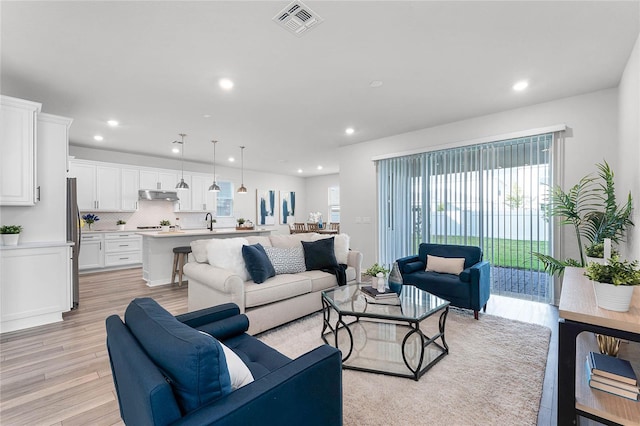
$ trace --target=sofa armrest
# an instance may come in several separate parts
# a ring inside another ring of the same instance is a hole
[[[178,425],[250,425],[261,426],[267,424],[302,424],[315,426],[334,425],[342,425],[342,364],[340,351],[328,345],[323,345],[303,355],[280,368],[241,388],[187,415],[173,424]],[[263,413],[269,413],[266,419]]]
[[[470,267],[470,282],[472,283],[471,290],[471,301],[477,301],[478,305],[471,307],[476,310],[480,310],[488,300],[490,296],[490,263],[487,261],[481,261]]]
[[[197,328],[208,323],[222,320],[240,314],[240,309],[235,303],[227,303],[220,305],[211,307],[190,312],[184,314],[176,315],[176,319],[193,328]]]
[[[360,281],[362,265],[363,258],[363,254],[359,251],[355,250],[349,250],[348,254],[347,265],[353,267],[356,272],[356,281]]]
[[[411,255],[396,260],[398,265],[401,275],[414,272],[418,270],[424,270],[426,267],[422,261],[421,262],[418,255]]]

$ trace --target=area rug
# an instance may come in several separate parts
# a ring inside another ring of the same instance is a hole
[[[343,370],[343,413],[345,425],[536,425],[540,403],[550,335],[550,328],[483,314],[479,321],[474,320],[472,313],[452,308],[448,316],[446,326],[446,339],[450,352],[417,382],[409,379],[349,370]],[[318,313],[265,333],[259,334],[258,338],[288,356],[294,358],[322,344],[320,333],[322,326],[322,316]],[[430,317],[420,327],[425,331],[437,330],[437,323]]]

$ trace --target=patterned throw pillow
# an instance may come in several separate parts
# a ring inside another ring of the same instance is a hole
[[[297,247],[285,248],[271,247],[265,246],[264,249],[275,270],[276,275],[283,274],[293,274],[306,271],[304,252],[301,245]]]

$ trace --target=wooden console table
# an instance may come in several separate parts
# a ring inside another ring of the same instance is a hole
[[[640,402],[633,401],[590,388],[587,381],[585,366],[586,354],[590,351],[598,351],[593,333],[603,334],[632,341],[640,342],[640,287],[635,288],[630,310],[625,313],[610,311],[597,307],[592,284],[583,274],[583,268],[565,268],[563,284],[559,307],[558,382],[558,426],[577,424],[578,415],[610,425],[640,425]]]

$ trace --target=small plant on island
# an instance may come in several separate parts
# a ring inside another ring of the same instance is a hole
[[[378,273],[382,273],[385,278],[390,271],[390,270],[382,266],[377,263],[374,263],[370,268],[365,271],[365,274],[374,277],[378,276]]]
[[[126,223],[126,221],[120,219],[118,220],[117,220],[116,224],[119,225],[125,225]]]
[[[591,263],[588,264],[585,271],[585,276],[596,282],[612,284],[616,286],[633,286],[640,285],[640,270],[637,259],[633,262],[625,261],[620,261],[617,255],[613,255],[607,264]]]
[[[0,234],[20,234],[23,229],[22,226],[18,225],[5,225],[0,227]]]
[[[171,224],[169,220],[161,220],[160,222],[160,226],[170,226]]]
[[[243,218],[238,218],[237,220],[238,226],[242,226],[247,221]]]

